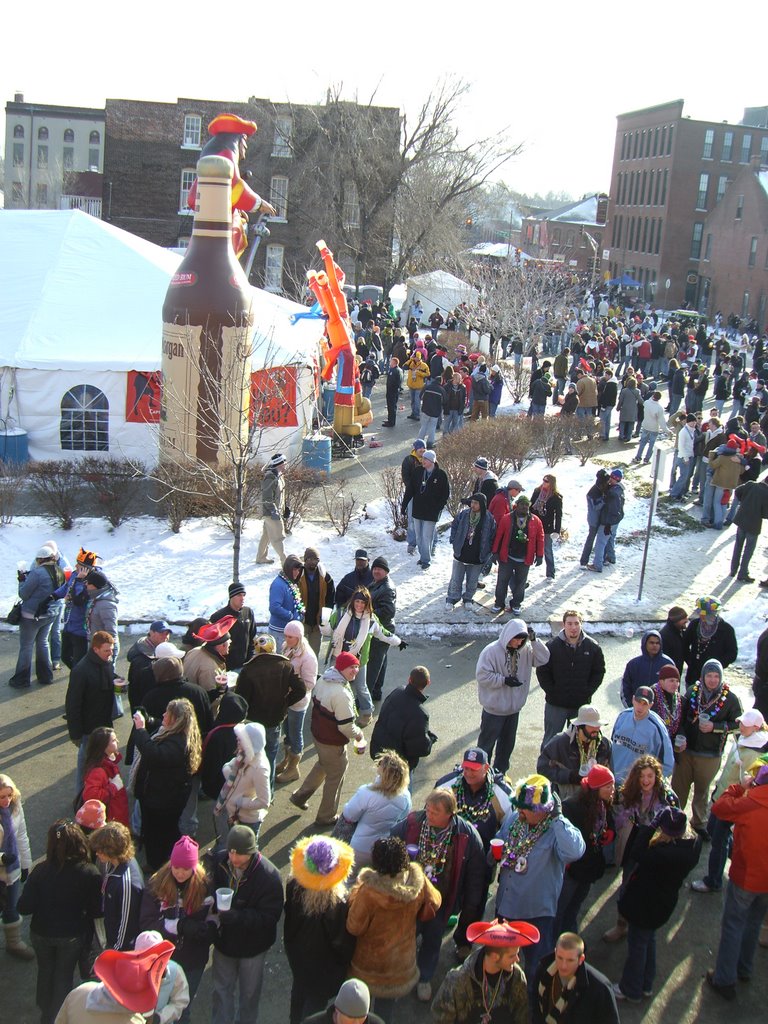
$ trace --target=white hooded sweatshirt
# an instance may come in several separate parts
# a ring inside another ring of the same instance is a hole
[[[513,618],[503,626],[498,638],[483,649],[478,659],[476,669],[479,702],[485,711],[493,715],[506,716],[519,713],[528,698],[533,667],[545,664],[549,661],[550,653],[546,645],[538,638],[532,642],[528,639],[516,650],[508,648],[509,641],[519,634],[527,634],[528,627],[523,620]],[[521,686],[507,686],[503,680],[512,675],[521,681]]]

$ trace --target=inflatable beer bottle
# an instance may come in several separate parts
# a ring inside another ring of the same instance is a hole
[[[253,320],[249,285],[233,251],[231,239],[231,198],[232,162],[223,156],[203,156],[197,164],[197,191],[193,231],[189,247],[168,288],[163,308],[162,372],[163,388],[160,440],[160,460],[214,464],[221,461],[227,449],[237,456],[247,441]]]

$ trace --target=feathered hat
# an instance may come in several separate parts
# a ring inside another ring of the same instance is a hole
[[[516,784],[511,803],[519,810],[527,810],[535,812],[546,811],[551,811],[554,806],[549,780],[542,775],[534,774]]]
[[[354,852],[348,844],[331,837],[319,836],[310,836],[299,841],[292,850],[290,857],[293,877],[306,889],[317,891],[329,890],[348,878],[354,862]]]

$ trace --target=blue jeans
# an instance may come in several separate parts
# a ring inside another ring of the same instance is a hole
[[[538,405],[531,402],[528,412],[528,417],[539,416],[544,416],[546,411],[545,405]]]
[[[253,957],[231,958],[214,949],[212,967],[212,1024],[257,1024],[259,1003],[263,980],[265,953]],[[235,994],[239,989],[239,1005],[235,1013]]]
[[[329,422],[333,420],[334,414],[335,396],[336,392],[335,388],[331,390],[323,388],[322,395],[322,415],[325,420]]]
[[[557,906],[554,929],[554,935],[558,936],[566,931],[578,933],[578,916],[581,906],[588,895],[591,887],[591,882],[573,879],[566,870]]]
[[[419,971],[419,982],[429,982],[434,975],[439,961],[441,945],[449,913],[445,911],[439,910],[435,918],[429,921],[417,923],[417,934],[421,935],[422,941],[417,956],[417,963]]]
[[[84,781],[84,772],[86,752],[90,734],[82,736],[78,749],[76,772],[76,794],[80,793],[83,787]]]
[[[670,415],[674,415],[678,410],[682,401],[683,395],[672,394],[670,398]]]
[[[615,542],[615,538],[617,533],[618,525],[611,525],[609,534],[605,534],[605,526],[599,526],[594,549],[593,564],[598,571],[602,571],[603,565],[605,561],[611,561],[611,547]],[[615,551],[613,560],[615,561]]]
[[[555,567],[553,549],[553,534],[545,533],[544,542],[544,557],[546,569],[546,577],[554,580],[555,574]]]
[[[420,418],[421,391],[415,388],[410,390],[411,406],[411,415],[419,420]]]
[[[22,617],[19,627],[19,654],[14,674],[9,681],[10,685],[17,687],[27,687],[31,685],[32,656],[34,651],[36,677],[39,683],[46,684],[52,683],[53,675],[49,644],[49,635],[54,616],[48,615],[40,619]]]
[[[386,673],[389,645],[373,637],[370,642],[369,655],[367,666],[366,682],[372,699],[381,699]]]
[[[729,843],[731,837],[732,823],[718,818],[710,813],[706,828],[711,840],[707,872],[703,880],[708,887],[719,891],[723,884],[723,876],[728,855]]]
[[[580,564],[583,566],[588,564],[599,527],[597,525],[593,526],[588,526],[588,533],[580,557]]]
[[[2,913],[2,920],[4,924],[9,924],[17,922],[21,917],[17,909],[17,904],[21,886],[21,881],[18,879],[5,887],[5,903]]]
[[[650,461],[656,441],[658,437],[658,432],[641,429],[640,439],[636,454],[636,458],[639,460],[643,457],[643,453],[646,443],[648,446],[646,456],[647,460]]]
[[[768,893],[753,893],[739,887],[729,880],[727,886],[722,918],[720,940],[713,980],[718,985],[735,985],[738,978],[750,978],[753,974],[754,960],[760,929],[768,908]]]
[[[295,710],[289,709],[284,723],[283,732],[287,744],[295,755],[301,754],[304,748],[303,727],[306,713],[306,709],[302,710]]]
[[[526,583],[528,578],[529,568],[523,561],[510,560],[506,562],[499,562],[496,588],[495,593],[495,602],[498,607],[504,607],[508,588],[512,586],[511,607],[520,609],[525,596]]]
[[[426,443],[428,448],[432,448],[435,439],[436,429],[439,421],[439,417],[429,416],[423,413],[421,420],[422,425],[419,432],[421,437]]]
[[[416,547],[416,535],[413,517],[413,504],[412,499],[408,502],[406,509],[407,521],[406,538],[407,546],[410,550]]]
[[[533,925],[539,930],[540,938],[538,942],[523,948],[522,952],[524,961],[524,968],[529,996],[534,992],[534,984],[537,967],[542,957],[552,952],[555,943],[554,926],[554,917],[536,917],[527,919],[528,923]]]
[[[61,663],[61,641],[62,617],[64,609],[64,605],[63,601],[57,601],[52,604],[53,618],[49,641],[51,659],[52,663],[57,664]]]
[[[275,768],[279,746],[281,725],[275,726],[265,727],[265,754],[269,762],[270,768],[270,788],[274,794],[275,778]]]
[[[632,999],[640,999],[643,993],[651,991],[655,979],[656,967],[656,930],[639,928],[629,923],[627,935],[627,955],[619,985],[625,996]]]
[[[179,819],[178,825],[180,834],[189,836],[194,838],[197,834],[199,825],[198,810],[198,800],[200,788],[200,775],[195,775],[192,779],[189,797]]]
[[[462,428],[463,424],[463,411],[459,410],[454,410],[447,413],[443,434],[448,434]]]
[[[619,436],[622,441],[627,441],[631,440],[633,431],[635,425],[635,421],[620,420],[619,425]]]
[[[680,472],[677,480],[670,491],[670,497],[675,498],[680,498],[688,488],[689,481],[693,471],[694,465],[694,458],[681,458],[678,454],[675,458],[673,473],[675,468]]]
[[[734,491],[730,505],[724,519],[724,525],[731,525],[735,519],[735,515],[738,509],[740,502]]]
[[[507,716],[493,714],[483,709],[481,716],[481,726],[477,745],[486,752],[490,760],[495,750],[495,757],[494,768],[504,774],[508,771],[515,744],[519,717],[519,713],[512,714]]]
[[[481,564],[467,564],[454,557],[452,571],[447,592],[447,600],[455,604],[461,599],[467,604],[471,603],[477,589],[477,585],[482,568]],[[464,592],[461,591],[464,584]]]
[[[751,558],[754,553],[758,539],[758,535],[744,530],[741,526],[737,526],[737,531],[731,561],[731,574],[743,579],[749,575],[749,565]]]
[[[601,437],[605,440],[609,440],[611,421],[611,417],[613,410],[612,408],[605,408],[600,411],[599,415],[601,432]]]
[[[367,664],[360,666],[357,676],[351,685],[354,692],[358,715],[368,715],[372,714],[373,708],[373,702],[367,684]]]
[[[423,565],[429,566],[431,562],[433,542],[436,530],[436,523],[428,520],[414,518],[413,522],[415,535],[416,545],[419,551],[420,560]]]
[[[552,704],[545,701],[544,724],[544,732],[541,745],[543,747],[552,738],[559,733],[564,731],[567,723],[578,715],[578,708],[566,708]]]

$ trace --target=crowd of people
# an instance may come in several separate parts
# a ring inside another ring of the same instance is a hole
[[[243,583],[233,581],[219,610],[191,621],[176,643],[169,623],[158,619],[128,649],[126,678],[117,675],[119,593],[96,552],[80,549],[73,568],[51,540],[39,548],[31,570],[19,569],[20,658],[9,684],[20,691],[37,684],[48,686],[60,659],[70,670],[64,709],[76,773],[71,813],[50,824],[42,860],[27,833],[21,789],[8,774],[0,775],[0,892],[7,953],[36,964],[41,1024],[155,1016],[163,1024],[194,1019],[196,993],[210,961],[213,1024],[256,1022],[266,965],[280,930],[292,978],[288,1012],[291,1023],[392,1024],[412,990],[439,1024],[618,1021],[620,1004],[643,1002],[656,988],[656,933],[673,918],[683,885],[702,896],[725,889],[720,940],[705,986],[728,1002],[755,973],[758,944],[768,945],[768,868],[762,840],[768,820],[768,629],[758,643],[753,707],[743,708],[727,677],[738,655],[736,636],[714,596],[704,594],[690,611],[673,605],[663,628],[646,630],[622,673],[622,709],[608,728],[594,700],[605,678],[605,655],[577,608],[564,611],[561,630],[545,643],[521,615],[531,565],[556,579],[555,539],[562,534],[563,500],[552,472],[528,496],[517,479],[500,484],[482,454],[470,466],[474,486],[449,528],[454,562],[444,601],[474,609],[476,593],[496,571],[494,611],[510,614],[476,660],[477,737],[447,773],[429,766],[454,738],[434,735],[426,705],[431,678],[428,666],[411,666],[404,686],[387,683],[389,653],[408,649],[396,628],[397,594],[387,558],[358,548],[350,571],[336,582],[311,546],[300,555],[285,551],[284,457],[276,452],[264,472],[258,564],[274,564],[267,629],[260,632]],[[723,529],[729,515],[737,527],[732,574],[746,583],[762,520],[768,516],[768,487],[760,481],[768,392],[760,382],[762,351],[753,346],[754,377],[743,367],[744,345],[730,333],[688,335],[647,318],[629,322],[596,306],[593,322],[578,321],[532,369],[531,416],[542,414],[549,400],[608,439],[615,407],[622,441],[639,440],[635,461],[649,461],[660,434],[677,433],[672,498],[698,493],[706,522]],[[419,337],[421,311],[401,335],[360,310],[370,334],[363,364],[387,373],[388,426],[394,426],[400,389],[407,386],[420,435],[401,464],[407,549],[428,572],[449,488],[433,447],[436,433],[496,413],[498,368],[460,345],[453,364],[441,342],[442,311],[432,314],[428,340]],[[589,532],[580,565],[596,573],[616,561],[615,541],[624,506],[623,469],[600,470],[586,497]],[[615,924],[602,938],[628,945],[621,976],[610,982],[580,932],[592,888],[612,868],[620,873]],[[292,847],[287,883],[259,847],[280,784],[291,784],[290,809],[302,815],[321,794],[309,832]],[[508,777],[520,721],[536,682],[546,696],[538,759],[517,782]],[[345,794],[350,749],[373,758],[371,781]],[[438,979],[441,950],[449,932],[459,965]],[[216,835],[209,849],[197,845],[204,802]],[[713,359],[715,404],[706,428],[699,429]],[[133,723],[123,751],[113,725],[127,712]],[[413,804],[414,777],[429,785],[423,806]],[[517,359],[519,338],[501,338],[501,354]],[[720,416],[729,397],[743,406],[724,426]],[[308,734],[313,747],[310,771],[302,768]],[[669,409],[662,408],[661,378],[668,382]],[[28,916],[31,947],[22,936],[21,917]]]

